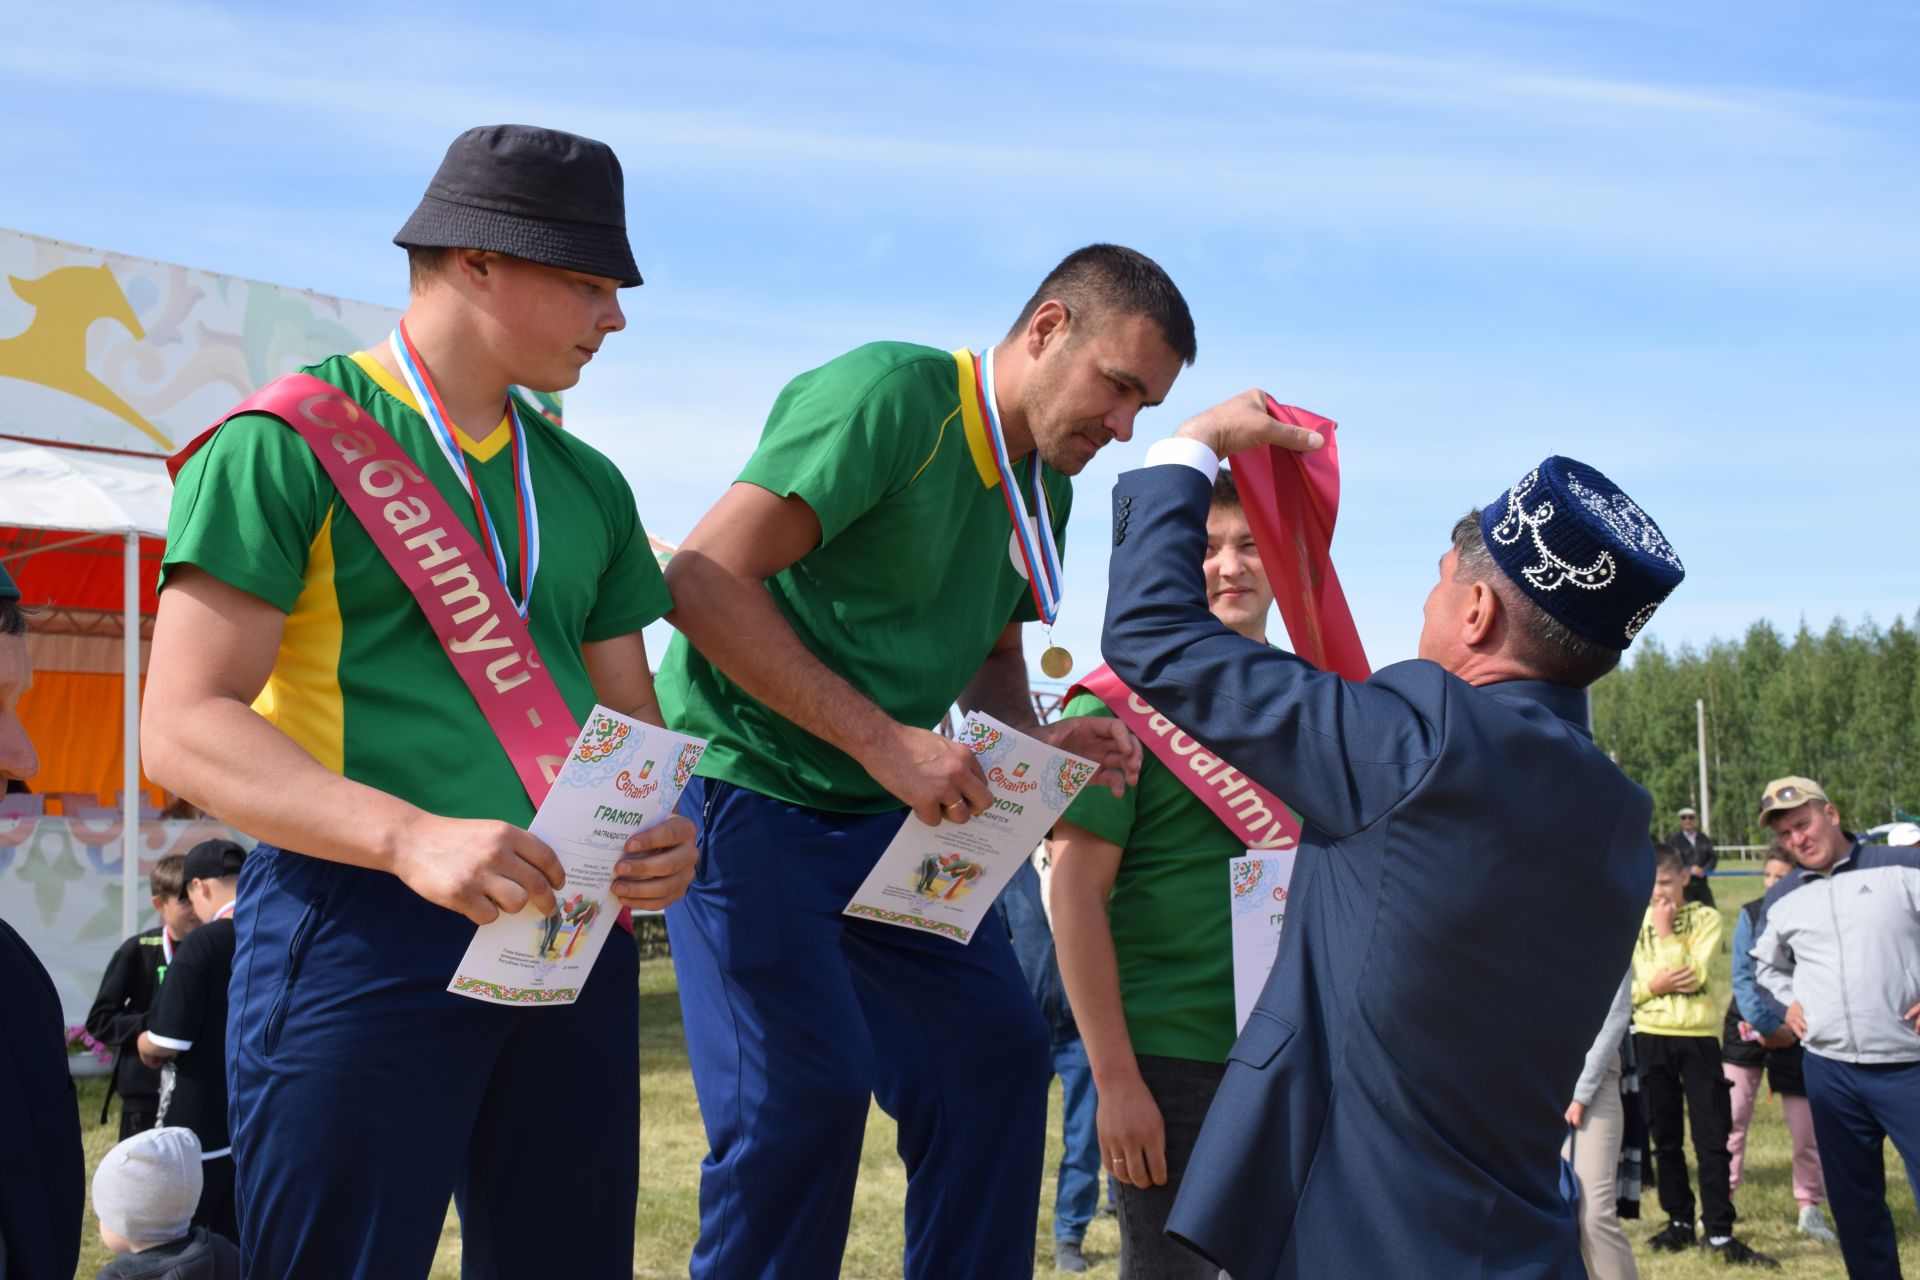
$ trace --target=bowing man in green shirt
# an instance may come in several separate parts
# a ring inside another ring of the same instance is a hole
[[[1022,644],[1023,623],[1052,620],[1072,477],[1107,443],[1129,440],[1139,410],[1160,403],[1195,350],[1190,312],[1166,273],[1134,250],[1098,244],[1072,254],[1043,281],[1002,341],[980,354],[899,343],[867,344],[793,380],[776,400],[758,447],[735,483],[686,540],[667,570],[677,628],[658,685],[670,724],[712,741],[681,808],[702,827],[702,858],[685,902],[668,913],[691,1061],[711,1151],[702,1167],[701,1233],[690,1264],[693,1277],[834,1276],[840,1269],[870,1097],[897,1118],[907,1171],[905,1276],[1030,1275],[1044,1143],[1048,1039],[1003,932],[982,929],[970,944],[841,913],[903,821],[964,823],[990,803],[985,781],[967,749],[931,731],[955,700],[1104,765],[1103,782],[1115,788],[1138,775],[1141,748],[1118,721],[1088,717],[1036,725]]]

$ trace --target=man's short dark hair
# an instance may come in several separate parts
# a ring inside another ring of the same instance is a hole
[[[1189,367],[1194,363],[1197,351],[1193,320],[1184,298],[1165,271],[1149,257],[1122,246],[1100,243],[1074,251],[1050,272],[1026,304],[1009,332],[1009,337],[1021,333],[1043,303],[1055,299],[1065,304],[1071,320],[1083,327],[1083,334],[1097,330],[1110,318],[1139,315],[1154,322],[1168,347]]]
[[[1674,872],[1682,872],[1687,869],[1688,863],[1679,850],[1673,846],[1664,842],[1655,842],[1654,847],[1656,874],[1661,871]]]
[[[454,250],[441,247],[406,245],[405,250],[408,260],[410,291],[417,294],[422,291],[439,276]]]
[[[1512,653],[1541,680],[1586,689],[1617,667],[1621,653],[1583,638],[1542,609],[1514,585],[1493,558],[1481,532],[1479,508],[1457,521],[1451,539],[1458,555],[1456,581],[1488,583],[1500,597],[1513,630]]]
[[[1210,500],[1209,511],[1226,510],[1242,511],[1243,506],[1230,470],[1223,466],[1217,473]]]

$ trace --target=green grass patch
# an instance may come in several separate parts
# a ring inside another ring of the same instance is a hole
[[[642,1133],[640,1191],[636,1211],[635,1277],[683,1277],[697,1231],[698,1173],[706,1148],[687,1059],[671,962],[652,958],[641,966]],[[1838,1249],[1800,1237],[1790,1179],[1790,1142],[1779,1103],[1762,1089],[1749,1140],[1745,1178],[1738,1194],[1739,1234],[1756,1248],[1781,1258],[1787,1275],[1820,1280],[1844,1280]],[[875,1107],[870,1113],[843,1275],[868,1280],[889,1280],[900,1275],[905,1174],[895,1149],[894,1123]],[[1665,1221],[1656,1204],[1649,1170],[1642,1221],[1625,1225],[1636,1245],[1642,1276],[1652,1280],[1685,1280],[1726,1275],[1726,1268],[1706,1257],[1654,1255],[1638,1245]],[[1888,1148],[1889,1197],[1902,1241],[1901,1259],[1910,1271],[1920,1272],[1920,1225],[1899,1158]],[[1037,1270],[1050,1275],[1053,1176],[1061,1151],[1059,1088],[1055,1082],[1049,1114],[1049,1144],[1036,1244]],[[86,1081],[79,1092],[89,1175],[117,1134],[117,1112],[105,1126],[96,1124],[105,1082]],[[1095,1280],[1117,1275],[1118,1235],[1112,1218],[1096,1219],[1085,1243]],[[1760,890],[1759,877],[1725,877],[1714,883],[1730,940],[1734,912]],[[453,1280],[459,1273],[459,1230],[450,1209],[432,1277]],[[90,1277],[108,1260],[89,1210],[80,1277]],[[1729,959],[1724,950],[1714,967],[1725,991]]]

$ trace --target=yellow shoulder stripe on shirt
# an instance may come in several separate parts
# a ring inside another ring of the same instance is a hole
[[[973,354],[966,348],[953,353],[956,363],[960,408],[971,457],[983,483],[988,488],[996,487],[999,482],[998,472],[979,404]]]
[[[482,440],[475,441],[456,425],[453,430],[463,452],[483,463],[490,461],[511,439],[511,418],[504,412],[500,423]],[[420,413],[420,406],[404,383],[396,379],[367,352],[354,352],[350,359],[382,389],[416,413]]]

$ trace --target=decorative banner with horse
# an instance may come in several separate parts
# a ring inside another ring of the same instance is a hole
[[[382,340],[397,322],[395,310],[0,230],[0,437],[165,458],[233,405],[273,379],[326,354],[358,350]]]

